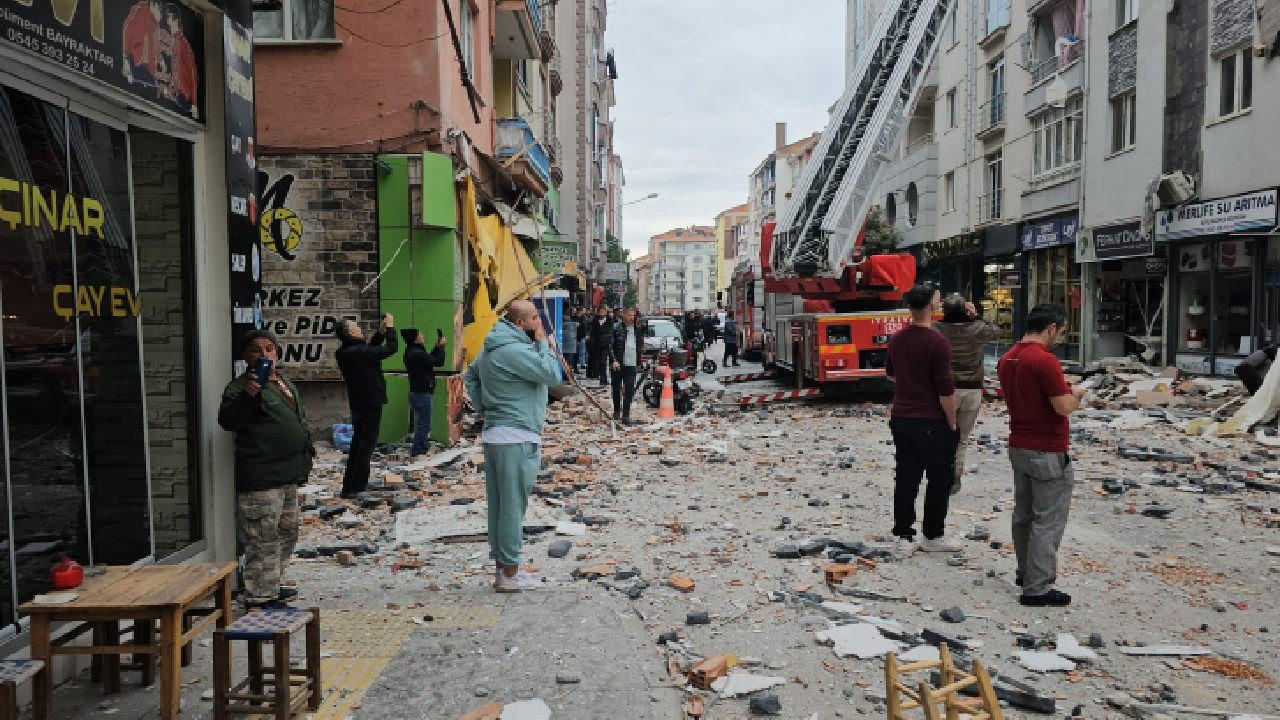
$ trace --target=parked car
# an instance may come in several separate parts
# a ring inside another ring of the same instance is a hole
[[[647,320],[645,324],[644,346],[646,351],[683,348],[683,336],[675,322],[665,317],[652,317]]]

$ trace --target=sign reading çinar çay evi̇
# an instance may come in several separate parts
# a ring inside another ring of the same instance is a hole
[[[1156,240],[1163,242],[1191,237],[1257,230],[1269,230],[1276,226],[1277,210],[1277,190],[1269,189],[1241,195],[1186,205],[1156,212]]]

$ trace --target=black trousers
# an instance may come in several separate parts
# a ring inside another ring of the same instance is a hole
[[[595,374],[589,377],[599,378],[600,386],[607,386],[609,382],[608,353],[606,347],[601,347],[597,349],[593,362],[595,369]]]
[[[912,418],[894,418],[889,422],[896,453],[893,535],[909,539],[914,538],[916,517],[915,504],[923,475],[928,478],[925,494],[922,531],[925,538],[936,539],[944,534],[951,486],[954,480],[954,463],[959,435],[950,429],[944,421]]]
[[[637,370],[636,366],[620,366],[620,368],[612,371],[612,394],[613,406],[615,417],[620,413],[623,418],[629,418],[631,407],[635,392]]]
[[[722,364],[726,366],[728,365],[731,358],[734,365],[739,365],[738,354],[738,345],[726,343]]]
[[[371,458],[379,435],[382,407],[365,408],[352,411],[353,437],[344,472],[342,493],[357,493],[366,491],[369,479]]]

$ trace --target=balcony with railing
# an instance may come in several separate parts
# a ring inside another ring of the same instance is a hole
[[[1006,120],[1006,93],[1002,92],[992,96],[979,107],[979,113],[976,136],[980,139],[985,139],[1003,132]]]
[[[906,147],[905,155],[910,156],[926,148],[935,142],[935,137],[934,133],[930,132],[922,135],[909,141]]]
[[[551,179],[551,165],[546,149],[537,138],[529,121],[523,118],[504,118],[497,121],[497,147],[494,154],[502,163],[514,180],[538,196],[545,195]]]
[[[1069,39],[1064,37],[1056,40],[1052,56],[1034,60],[1030,67],[1033,85],[1046,80],[1056,74],[1061,74],[1084,57],[1085,43],[1083,39],[1073,37]]]
[[[990,192],[979,197],[979,204],[978,213],[979,223],[992,223],[998,221],[1004,217],[1004,193],[1002,188]]]

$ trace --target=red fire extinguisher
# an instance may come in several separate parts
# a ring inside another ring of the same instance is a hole
[[[51,568],[50,575],[51,587],[56,590],[66,590],[75,588],[81,585],[84,579],[84,572],[82,566],[72,558],[64,556],[61,561],[57,563]]]

